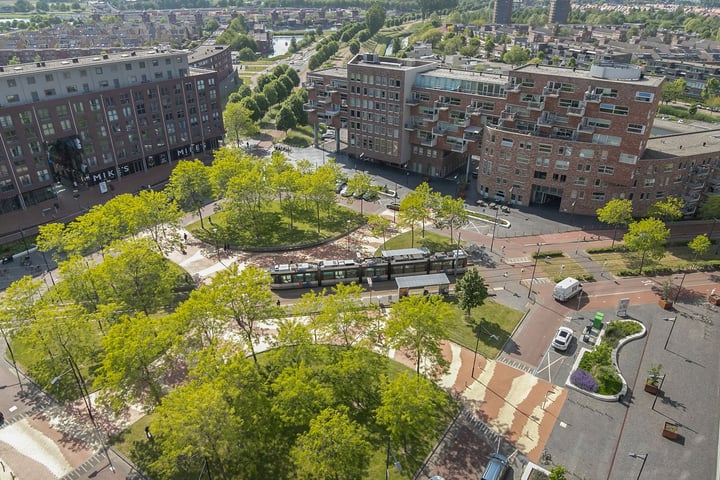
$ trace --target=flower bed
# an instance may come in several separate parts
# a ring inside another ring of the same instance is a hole
[[[618,370],[616,357],[617,351],[626,341],[643,336],[645,332],[644,326],[637,321],[624,321],[616,320],[607,325],[603,331],[602,341],[592,349],[583,353],[569,379],[569,383],[578,389],[603,397],[616,397],[622,394],[625,387],[625,383]]]

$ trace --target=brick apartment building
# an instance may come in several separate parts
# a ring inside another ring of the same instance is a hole
[[[717,194],[716,180],[720,179],[720,143],[712,135],[701,142],[696,135],[679,136],[666,143],[649,139],[662,90],[663,78],[644,75],[637,66],[617,64],[595,64],[588,70],[529,64],[515,69],[478,72],[442,68],[436,62],[361,54],[353,58],[345,68],[332,68],[307,74],[308,102],[305,106],[312,124],[324,123],[347,130],[347,154],[403,168],[428,176],[468,175],[471,164],[478,165],[477,189],[486,199],[518,205],[555,204],[560,211],[591,215],[613,197],[631,199],[638,215],[656,201],[672,195],[686,199],[686,215],[691,215],[705,196]],[[677,142],[686,143],[686,149],[676,147]],[[702,147],[691,144],[696,140]]]
[[[157,49],[49,61],[0,67],[0,83],[3,93],[0,99],[0,213],[24,209],[54,197],[54,183],[60,179],[67,185],[89,186],[131,175],[140,175],[156,166],[218,147],[224,132],[218,71],[191,67],[187,53]]]

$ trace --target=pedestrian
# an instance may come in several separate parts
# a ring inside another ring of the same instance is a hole
[[[188,240],[188,238],[187,232],[186,232],[183,233],[184,241],[186,244]]]
[[[281,306],[281,301],[278,299],[276,302],[277,307],[278,306]]]

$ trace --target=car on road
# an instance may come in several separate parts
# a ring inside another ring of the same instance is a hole
[[[399,211],[400,209],[400,204],[398,203],[391,203],[386,205],[386,208],[392,210]]]
[[[328,130],[324,133],[322,135],[322,139],[324,140],[335,139],[336,133],[334,128],[328,128]]]
[[[552,342],[552,346],[557,350],[563,351],[567,350],[571,343],[573,338],[573,330],[568,327],[560,327],[557,332]]]

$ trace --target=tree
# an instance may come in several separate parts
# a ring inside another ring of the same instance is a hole
[[[179,162],[173,170],[168,181],[166,188],[169,194],[178,204],[182,208],[189,210],[195,210],[201,221],[201,228],[205,229],[203,219],[201,208],[212,194],[212,187],[210,181],[209,170],[201,161],[197,160],[189,161],[184,160]]]
[[[423,182],[413,191],[408,194],[401,200],[399,208],[400,216],[402,222],[411,227],[411,244],[414,248],[414,228],[418,223],[422,223],[422,234],[424,239],[425,222],[431,218],[432,210],[438,200],[438,195],[434,195],[427,183]]]
[[[438,423],[443,421],[442,417],[437,415],[437,410],[447,408],[448,399],[445,393],[437,388],[431,381],[419,375],[414,375],[408,372],[403,372],[394,379],[386,382],[381,389],[381,404],[376,413],[376,420],[378,424],[386,429],[392,442],[402,445],[405,452],[411,452],[422,446],[422,440],[433,433]]]
[[[332,341],[341,341],[344,346],[349,347],[362,340],[371,324],[370,312],[364,306],[362,300],[363,287],[358,284],[353,283],[349,284],[339,284],[333,287],[329,296],[324,299],[321,312],[318,318],[318,322],[326,337]]]
[[[549,477],[548,475],[548,480],[566,480],[566,478],[565,474],[567,473],[566,470],[563,465],[556,465],[550,472]]]
[[[704,256],[708,251],[712,243],[709,238],[707,234],[703,234],[697,236],[687,244],[694,253],[694,259],[696,259],[700,256]]]
[[[156,406],[161,404],[164,366],[160,359],[171,343],[171,338],[161,334],[163,319],[157,316],[149,317],[141,313],[136,316],[125,316],[116,324],[111,327],[102,339],[103,353],[100,366],[96,372],[95,387],[104,391],[104,400],[108,402],[115,411],[120,411],[129,404],[139,402],[146,405]]]
[[[686,83],[684,79],[678,79],[672,82],[666,82],[663,84],[662,99],[665,103],[674,102],[676,101],[684,95],[686,87]]]
[[[265,270],[249,264],[240,271],[236,263],[223,270],[217,273],[210,284],[209,292],[215,303],[215,315],[226,320],[233,320],[240,329],[246,349],[250,352],[257,365],[257,359],[255,345],[261,335],[257,328],[257,324],[261,322],[268,322],[279,317],[281,313],[274,300],[270,288],[271,278]]]
[[[255,135],[260,130],[252,118],[252,112],[241,103],[228,103],[223,113],[223,119],[226,130],[228,140],[235,142],[238,147],[241,145],[241,139]]]
[[[297,125],[297,120],[294,115],[292,109],[287,105],[283,105],[280,109],[277,116],[276,121],[276,125],[278,130],[285,131],[289,130],[293,128]]]
[[[706,201],[700,206],[699,210],[701,218],[706,219],[714,219],[720,217],[720,195],[714,195],[708,197]]]
[[[648,209],[645,214],[645,216],[658,218],[664,222],[679,220],[682,216],[682,210],[685,202],[680,198],[671,196],[666,198],[666,200],[653,203]]]
[[[390,220],[380,215],[371,215],[368,219],[368,223],[371,229],[372,235],[382,235],[383,239],[383,248],[385,247],[386,239],[386,231],[390,228],[391,224]]]
[[[321,209],[327,209],[334,204],[336,199],[335,186],[338,176],[337,166],[331,162],[325,162],[327,163],[317,168],[311,172],[303,176],[302,195],[310,202],[314,204],[316,212],[317,232],[320,233],[321,229]]]
[[[466,317],[470,317],[472,308],[476,308],[483,305],[488,296],[488,293],[484,278],[480,275],[476,269],[471,269],[466,272],[464,276],[457,281],[455,290],[457,295],[460,308],[466,311]]]
[[[385,333],[389,343],[394,348],[400,348],[409,352],[416,357],[416,373],[420,373],[421,365],[425,364],[425,369],[431,372],[445,370],[447,363],[443,356],[440,342],[448,337],[448,324],[453,315],[451,306],[444,302],[443,297],[436,295],[417,295],[403,298],[392,306],[386,325]]]
[[[13,8],[15,12],[31,12],[34,8],[32,4],[29,0],[16,0],[14,4]]]
[[[709,101],[714,98],[720,95],[720,80],[714,77],[710,77],[706,82],[702,92],[702,97],[705,101]]]
[[[469,223],[469,218],[465,206],[464,199],[461,198],[455,199],[448,194],[441,199],[439,207],[435,214],[435,227],[440,229],[450,227],[450,238],[453,239],[453,231],[462,227]]]
[[[634,252],[642,252],[642,256],[638,275],[642,275],[642,271],[645,259],[648,255],[652,258],[661,258],[664,254],[664,248],[667,237],[670,232],[665,226],[664,222],[656,218],[651,217],[629,224],[629,231],[624,235],[623,240],[629,251]]]
[[[369,192],[372,186],[372,179],[368,173],[362,172],[357,172],[351,177],[349,179],[347,183],[347,191],[351,196],[349,199],[350,203],[352,200],[352,196],[358,197],[361,199],[361,209],[360,213],[363,214],[364,208],[364,199],[365,193]]]
[[[373,35],[378,32],[383,25],[385,21],[386,14],[385,9],[380,3],[374,2],[376,3],[371,4],[366,13],[365,22],[370,33]]]
[[[367,477],[371,454],[371,445],[366,439],[369,434],[364,427],[349,419],[346,413],[332,408],[327,408],[311,421],[309,430],[298,438],[296,444],[291,453],[292,460],[296,467],[296,474],[299,479],[335,480],[339,479],[360,480]]]
[[[632,201],[627,199],[612,199],[603,207],[596,210],[597,217],[600,222],[614,226],[613,240],[611,248],[614,247],[617,229],[621,226],[628,225],[632,220]]]
[[[356,55],[359,53],[361,46],[359,41],[355,39],[353,39],[348,45],[349,50],[351,54]]]
[[[135,228],[138,233],[144,231],[148,233],[159,251],[164,254],[181,246],[181,240],[179,232],[182,213],[175,202],[170,201],[165,191],[143,190],[133,198],[133,210],[131,214],[134,219]]]
[[[530,56],[529,51],[525,49],[519,45],[513,45],[503,56],[503,62],[513,65],[519,65],[523,64],[527,62]]]
[[[250,112],[250,118],[255,122],[259,121],[264,115],[264,110],[261,109],[256,100],[254,94],[247,97],[243,97],[238,103],[244,108]]]
[[[490,57],[494,51],[496,45],[494,40],[489,36],[487,36],[484,45],[484,50],[486,54],[486,58],[490,58]]]

